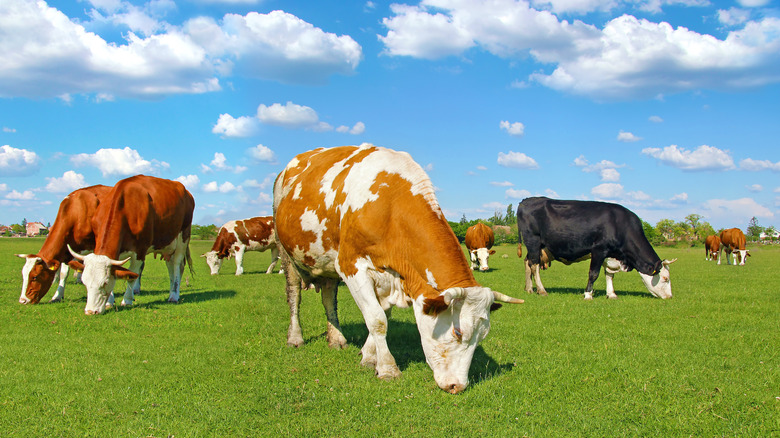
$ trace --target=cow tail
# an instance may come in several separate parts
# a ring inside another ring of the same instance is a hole
[[[187,247],[185,255],[185,260],[189,268],[190,273],[193,278],[195,274],[192,261],[190,248],[188,244]]]
[[[518,228],[518,236],[517,253],[518,257],[522,259],[522,252],[523,254],[522,245],[522,235]]]

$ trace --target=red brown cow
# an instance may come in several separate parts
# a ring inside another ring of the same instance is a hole
[[[200,256],[205,257],[212,275],[217,275],[224,259],[235,256],[236,270],[235,275],[243,275],[243,257],[246,251],[261,251],[271,250],[272,261],[265,273],[270,274],[278,261],[279,253],[276,243],[273,220],[272,216],[229,221],[222,226],[216,239],[210,251]]]
[[[320,288],[328,322],[327,339],[332,348],[345,347],[346,340],[341,332],[336,311],[336,294],[339,281],[345,282],[363,315],[369,334],[362,351],[362,365],[374,367],[378,377],[384,379],[398,378],[401,373],[387,345],[388,313],[392,306],[413,307],[424,353],[438,386],[449,393],[458,393],[468,385],[468,372],[476,346],[488,334],[490,313],[495,301],[523,302],[478,285],[459,245],[438,204],[431,181],[422,169],[408,154],[365,144],[359,147],[349,146],[314,150],[296,156],[277,177],[274,188],[274,220],[287,283],[287,298],[291,316],[287,345],[301,346],[303,341],[298,315],[301,293],[301,280]]]
[[[97,185],[76,190],[65,197],[61,203],[54,223],[38,254],[17,254],[17,256],[27,259],[22,270],[23,284],[19,302],[23,304],[36,304],[47,294],[53,282],[59,277],[59,284],[51,302],[61,301],[64,297],[65,282],[69,271],[68,262],[73,259],[66,246],[69,245],[77,252],[94,251],[95,239],[91,221],[102,197],[110,191],[112,187]]]
[[[169,302],[179,302],[180,284],[185,260],[192,268],[188,244],[190,239],[194,202],[192,195],[179,182],[142,175],[137,175],[118,182],[100,203],[91,222],[95,233],[95,252],[84,256],[71,251],[72,256],[83,264],[82,280],[87,289],[86,314],[102,313],[109,295],[117,278],[137,281],[145,256],[150,252],[166,261],[170,280]],[[133,301],[134,284],[129,284],[122,301],[122,305],[131,305]],[[132,260],[129,269],[122,267],[126,262]]]
[[[465,237],[465,244],[470,255],[471,263],[471,269],[474,270],[478,266],[480,271],[486,271],[489,269],[488,262],[489,255],[495,254],[495,250],[491,250],[494,243],[494,233],[491,228],[480,222],[468,228]]]
[[[726,258],[727,264],[731,264],[729,256],[733,254],[734,263],[735,267],[739,261],[739,265],[744,265],[748,256],[750,256],[749,250],[746,249],[746,240],[742,231],[737,228],[722,230],[719,236],[721,242],[720,249],[726,252]],[[718,260],[718,264],[720,264],[720,257]]]
[[[705,260],[717,260],[719,265],[720,259],[719,257],[721,241],[719,235],[710,235],[706,237],[705,244]]]

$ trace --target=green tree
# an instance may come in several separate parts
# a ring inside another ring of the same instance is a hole
[[[657,245],[662,243],[663,239],[657,230],[649,223],[645,221],[642,221],[642,225],[645,236],[652,245]]]
[[[514,209],[512,204],[508,204],[505,219],[506,226],[507,225],[515,224],[517,222]]]
[[[704,240],[700,236],[699,229],[701,225],[701,221],[704,217],[700,215],[691,213],[685,217],[685,221],[689,226],[691,231],[691,235],[697,240]]]
[[[750,219],[746,232],[746,233],[749,240],[759,240],[761,234],[765,229],[759,225],[756,217],[755,216]]]
[[[662,219],[657,223],[655,228],[658,234],[665,240],[672,240],[674,237],[674,228],[675,224],[673,220],[669,219]]]
[[[11,229],[14,234],[25,234],[26,232],[26,226],[23,226],[19,224],[13,224],[12,226],[11,224]]]
[[[194,239],[206,240],[215,239],[218,233],[218,229],[216,225],[213,224],[205,226],[197,225],[193,224],[191,234]]]

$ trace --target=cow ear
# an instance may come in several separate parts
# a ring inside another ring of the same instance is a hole
[[[500,303],[495,303],[495,301],[492,305],[491,303],[490,312],[497,310],[502,307],[502,304]]]
[[[140,275],[125,268],[119,267],[112,267],[115,277],[126,280],[133,280],[137,278]]]
[[[490,250],[489,253],[491,255],[495,254],[497,252],[494,250]]]
[[[46,264],[47,268],[53,271],[54,271],[58,270],[61,264],[58,260],[51,260],[53,261],[49,262]]]
[[[448,306],[445,300],[443,294],[435,298],[426,298],[423,303],[423,312],[427,315],[431,316],[435,316],[446,310]]]
[[[84,268],[84,264],[79,261],[75,259],[72,260],[68,262],[68,264],[71,268],[79,272],[83,272]]]

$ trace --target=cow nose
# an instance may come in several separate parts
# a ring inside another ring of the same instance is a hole
[[[443,388],[445,391],[451,394],[457,394],[463,391],[466,387],[464,384],[452,383]]]
[[[27,304],[31,301],[28,298],[24,297],[20,297],[19,302],[21,304]]]
[[[88,309],[89,310],[85,310],[85,314],[88,315],[93,315],[97,313],[94,310]]]
[[[490,268],[487,267],[480,267],[480,271],[486,271]]]

